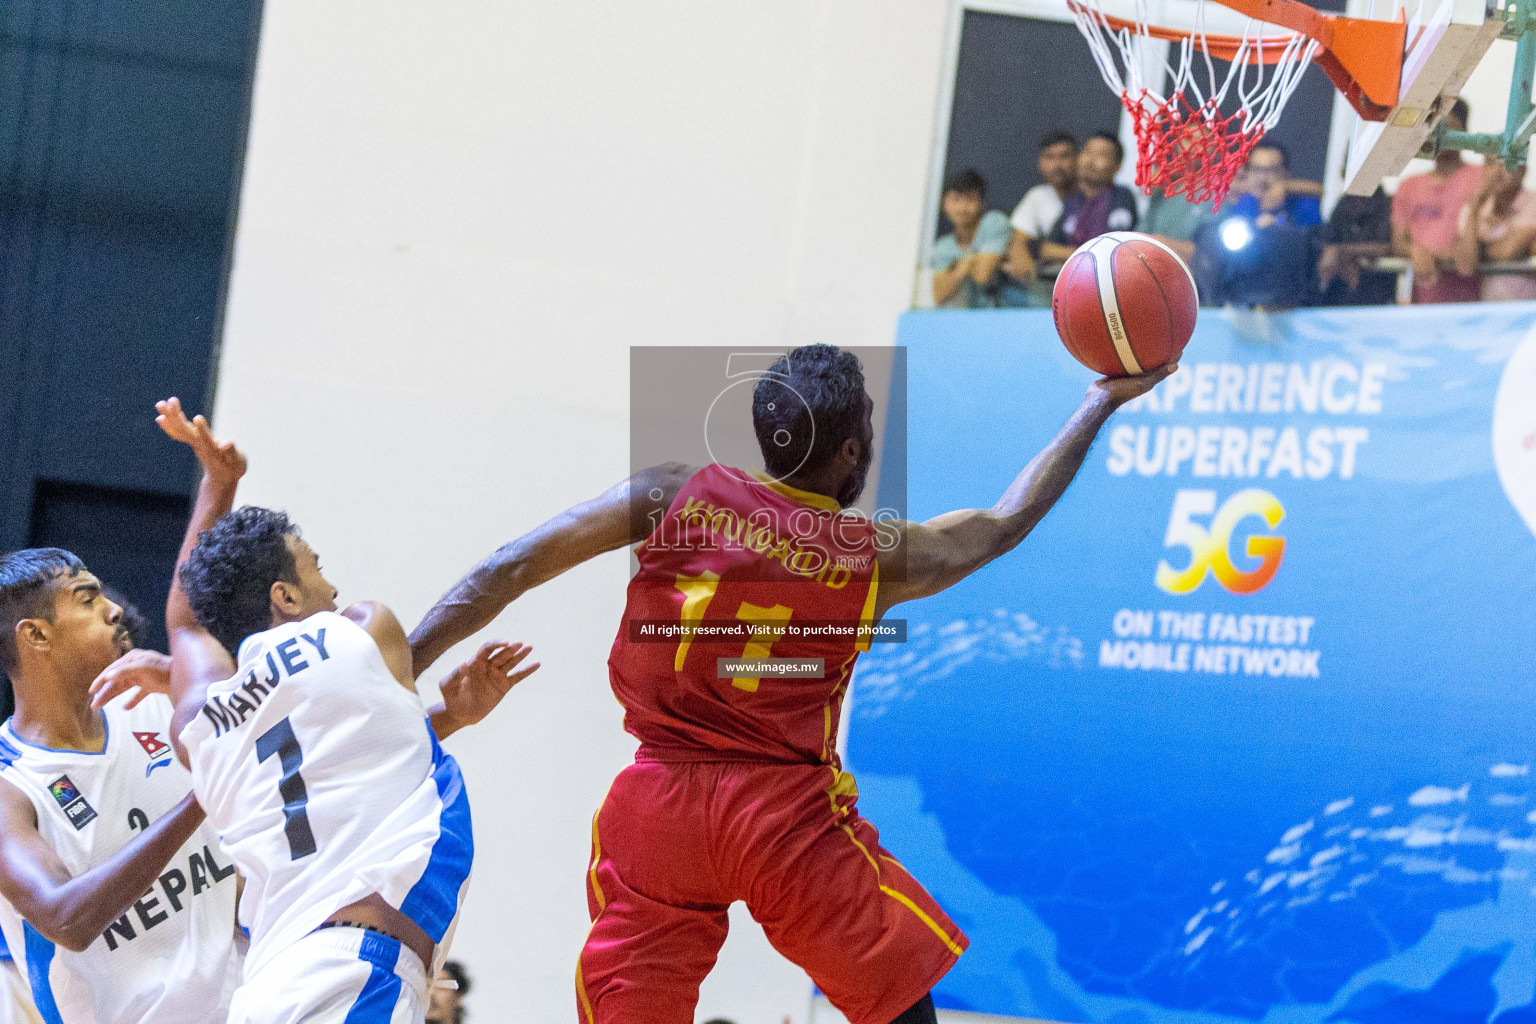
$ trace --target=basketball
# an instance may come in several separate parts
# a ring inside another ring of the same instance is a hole
[[[1166,244],[1150,236],[1134,232],[1113,232],[1099,236],[1077,250],[1064,264],[1053,289],[1052,306],[1056,329],[1069,352],[1085,366],[1105,376],[1125,376],[1149,371],[1179,358],[1190,337],[1197,319],[1198,296],[1193,277],[1185,262]]]

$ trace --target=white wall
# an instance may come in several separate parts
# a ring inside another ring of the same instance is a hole
[[[627,473],[627,346],[640,344],[889,344],[908,297],[919,235],[942,44],[944,0],[762,0],[758,2],[451,0],[430,4],[341,0],[267,0],[216,414],[218,430],[239,440],[252,456],[245,500],[286,507],[302,525],[346,598],[382,598],[411,623],[476,558],[571,502],[591,495]],[[620,615],[627,562],[618,554],[585,566],[512,607],[492,632],[533,643],[545,666],[486,724],[449,742],[471,783],[479,841],[475,879],[455,950],[476,974],[475,1013],[481,1022],[572,1020],[574,958],[587,929],[583,884],[592,811],[633,750],[608,689],[604,661]],[[733,919],[734,932],[699,1009],[754,1024],[806,1019],[810,992],[804,976],[773,955],[749,920]]]

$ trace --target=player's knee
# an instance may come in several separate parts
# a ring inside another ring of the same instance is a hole
[[[931,994],[926,994],[916,1003],[892,1021],[891,1024],[936,1024],[936,1010]]]

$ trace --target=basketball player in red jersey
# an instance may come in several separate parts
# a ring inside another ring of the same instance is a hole
[[[877,830],[856,811],[857,788],[835,753],[839,712],[855,660],[866,644],[851,630],[811,637],[774,634],[775,624],[877,623],[891,606],[943,591],[1016,546],[1064,493],[1102,425],[1118,406],[1150,389],[1174,368],[1094,383],[1075,415],[990,509],[954,511],[923,523],[876,523],[848,510],[862,491],[873,454],[872,404],[858,359],[829,345],[796,348],[772,366],[753,392],[753,419],[768,474],[756,476],[718,465],[697,469],[672,463],[648,469],[499,549],[446,594],[411,635],[417,675],[449,648],[480,629],[523,592],[605,551],[641,542],[623,621],[609,657],[611,685],[640,744],[635,763],[620,773],[594,818],[587,896],[593,925],[577,965],[577,998],[580,1024],[691,1024],[699,987],[726,936],[728,906],[743,899],[778,951],[803,968],[852,1024],[919,1024],[936,1020],[930,990],[964,950],[968,941],[919,883],[880,845]],[[822,678],[752,676],[727,662],[772,658],[822,658]]]

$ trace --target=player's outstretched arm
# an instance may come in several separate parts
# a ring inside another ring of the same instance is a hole
[[[1023,469],[992,509],[955,510],[922,523],[903,523],[895,558],[904,561],[904,577],[881,582],[877,596],[877,615],[896,603],[920,598],[945,590],[1017,546],[1058,501],[1076,475],[1101,427],[1119,406],[1143,394],[1175,370],[1175,363],[1139,376],[1101,379],[1091,386],[1082,404],[1047,447]]]
[[[417,677],[450,648],[488,625],[505,607],[523,593],[600,554],[642,541],[654,530],[695,468],[670,462],[640,471],[596,498],[566,510],[518,539],[506,544],[475,566],[431,608],[409,637]]]
[[[350,605],[340,611],[341,615],[358,625],[372,638],[392,676],[407,690],[416,694],[415,676],[411,668],[411,650],[403,627],[391,609],[381,602],[361,601]]]
[[[11,784],[0,781],[0,893],[21,916],[49,940],[72,951],[83,951],[149,888],[205,818],[202,810],[191,794],[108,859],[75,878],[39,832],[35,808],[29,799]]]
[[[182,729],[199,713],[205,701],[207,686],[235,674],[234,659],[197,620],[181,582],[181,570],[195,548],[201,534],[232,508],[238,484],[246,469],[246,459],[231,442],[215,441],[204,418],[200,415],[189,421],[176,397],[157,403],[156,423],[170,437],[191,447],[204,472],[186,533],[177,559],[166,610],[166,623],[172,661],[170,687],[175,710],[171,730],[172,743],[184,765],[188,760],[179,738]]]

